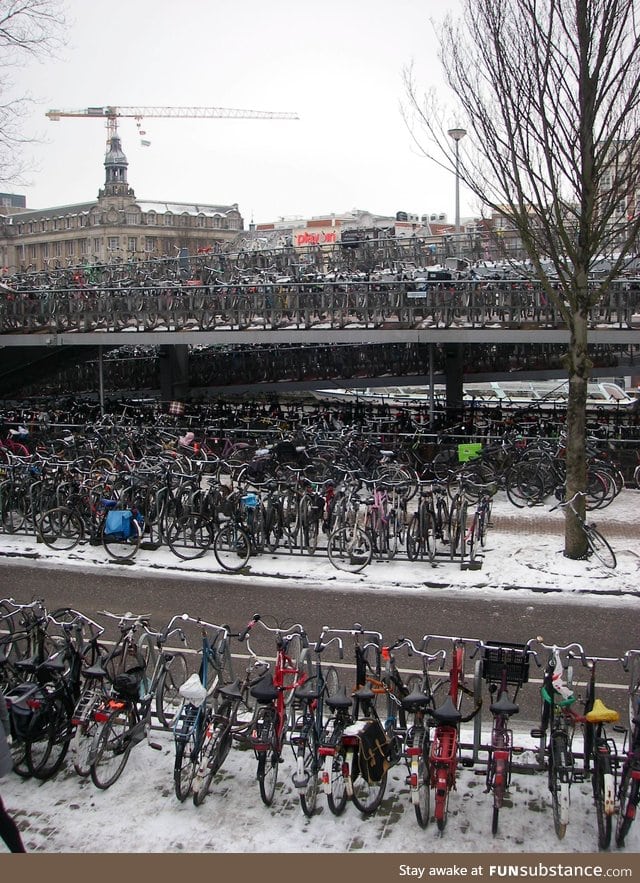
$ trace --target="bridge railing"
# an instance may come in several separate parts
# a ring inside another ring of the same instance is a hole
[[[540,286],[527,282],[468,281],[454,282],[370,282],[340,281],[308,284],[286,283],[206,286],[174,285],[76,287],[62,290],[0,291],[0,330],[1,334],[78,331],[89,332],[203,330],[201,331],[293,328],[301,330],[315,328],[343,329],[351,327],[412,329],[462,326],[474,328],[498,327],[515,328],[538,327],[562,328],[564,324],[554,304]],[[640,326],[640,285],[626,280],[613,284],[611,291],[591,308],[588,319],[593,326],[627,329]]]

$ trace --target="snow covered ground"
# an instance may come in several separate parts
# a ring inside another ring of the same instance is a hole
[[[445,853],[592,853],[598,850],[590,781],[573,784],[571,819],[564,841],[555,837],[545,773],[515,772],[508,803],[500,814],[500,830],[495,839],[491,837],[491,799],[484,791],[483,769],[460,769],[457,791],[451,796],[449,821],[442,837],[433,823],[425,832],[416,825],[402,766],[391,769],[385,800],[375,816],[364,819],[350,804],[341,818],[333,817],[320,796],[318,813],[311,819],[304,818],[291,782],[293,768],[290,748],[285,754],[274,804],[270,809],[260,803],[253,754],[233,749],[215,781],[212,792],[201,807],[176,801],[172,784],[173,746],[170,733],[159,733],[153,737],[162,744],[162,751],[152,751],[145,743],[135,746],[122,778],[106,793],[77,777],[69,766],[49,782],[24,781],[12,774],[0,783],[1,796],[21,827],[28,850],[40,852],[206,852]],[[615,605],[623,618],[626,611],[637,611],[640,594],[640,491],[626,490],[608,509],[591,514],[617,552],[618,567],[611,572],[592,559],[586,562],[569,561],[562,554],[562,513],[545,510],[514,510],[506,500],[497,500],[482,570],[463,570],[448,560],[434,566],[397,561],[375,563],[358,575],[340,573],[322,556],[267,555],[251,560],[252,579],[294,578],[309,589],[328,591],[346,586],[391,594],[464,592],[495,599],[504,591],[518,588],[518,598],[536,597],[552,604],[559,596],[580,603]],[[8,569],[14,560],[32,560],[43,566],[66,566],[83,569],[110,566],[101,547],[86,547],[68,554],[50,552],[31,537],[7,537],[0,535],[0,564]],[[168,550],[141,551],[127,572],[180,572],[194,579],[225,579],[211,553],[196,562],[180,562]],[[519,762],[533,762],[533,740],[525,733],[516,733],[515,743],[526,749]],[[640,825],[636,823],[627,840],[626,853],[640,852]]]

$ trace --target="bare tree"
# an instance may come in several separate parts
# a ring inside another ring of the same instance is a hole
[[[63,0],[0,0],[0,183],[12,183],[19,179],[25,167],[21,152],[22,146],[30,140],[23,130],[22,121],[28,109],[30,101],[29,96],[17,94],[14,72],[29,57],[49,56],[59,45],[65,22]]]
[[[586,489],[586,397],[591,365],[588,353],[588,311],[607,291],[633,255],[640,226],[640,152],[639,147],[640,53],[639,0],[462,0],[461,18],[447,17],[439,28],[440,60],[455,101],[454,116],[450,118],[434,92],[419,97],[412,68],[405,70],[406,107],[404,116],[425,153],[453,170],[455,154],[446,123],[466,126],[468,132],[459,155],[459,179],[495,214],[506,219],[521,240],[536,277],[566,323],[570,337],[565,361],[569,382],[567,421],[567,496]],[[571,512],[567,510],[564,553],[572,559],[585,556],[586,541]],[[590,279],[591,270],[604,254],[611,258],[610,271],[595,284]],[[425,146],[416,133],[416,122],[428,138]]]

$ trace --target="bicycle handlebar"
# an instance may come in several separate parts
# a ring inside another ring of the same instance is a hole
[[[554,645],[556,644],[549,645],[545,644],[542,637],[538,636],[537,638],[531,639],[530,643],[538,643],[543,649],[551,651],[550,659],[559,653],[567,652],[573,658],[578,655],[585,666],[588,666],[584,650],[581,644],[574,642],[564,646]],[[577,654],[572,652],[575,648],[578,651]]]
[[[387,649],[392,650],[398,649],[404,646],[408,646],[408,655],[417,655],[427,662],[433,662],[441,658],[441,667],[443,667],[446,659],[446,650],[443,648],[431,654],[417,648],[412,640],[407,637],[401,637],[391,645]]]

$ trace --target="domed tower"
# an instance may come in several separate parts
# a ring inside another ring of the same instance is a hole
[[[134,196],[133,190],[128,187],[127,180],[127,175],[128,161],[122,149],[120,138],[116,133],[110,138],[109,147],[105,156],[104,167],[105,165],[105,184],[104,188],[99,195],[107,197],[114,196]]]

